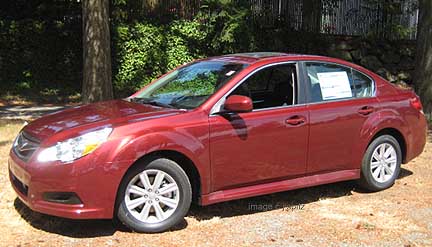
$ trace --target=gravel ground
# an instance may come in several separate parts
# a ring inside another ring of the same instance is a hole
[[[0,207],[0,233],[3,237],[0,241],[0,246],[180,246],[248,246],[252,245],[263,246],[432,246],[432,143],[429,141],[422,155],[403,167],[400,177],[392,188],[378,193],[367,193],[357,188],[353,182],[345,182],[222,203],[206,207],[194,206],[184,222],[171,231],[158,234],[140,234],[131,232],[122,227],[114,227],[110,220],[95,220],[75,221],[48,216],[30,211],[17,199],[9,183],[7,165],[7,155],[13,139],[21,127],[22,121],[0,121]]]

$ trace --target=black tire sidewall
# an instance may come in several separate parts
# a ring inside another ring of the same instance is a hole
[[[118,201],[117,216],[121,222],[134,231],[139,232],[161,232],[167,230],[172,227],[181,222],[188,211],[191,203],[192,197],[191,185],[187,176],[183,169],[178,164],[171,160],[164,158],[155,158],[155,159],[137,164],[129,170],[123,179],[119,189],[117,200]],[[145,223],[140,221],[130,214],[125,204],[124,198],[125,196],[125,191],[130,180],[143,171],[149,169],[155,169],[163,171],[172,177],[178,185],[180,198],[179,203],[174,213],[169,217],[163,221],[158,223]]]
[[[399,144],[397,140],[393,136],[387,135],[382,135],[373,140],[368,147],[363,158],[362,164],[362,168],[361,179],[363,183],[363,187],[367,187],[365,188],[372,191],[378,191],[386,189],[392,186],[399,175],[401,167],[402,155],[401,149]],[[372,173],[370,168],[371,164],[371,160],[373,153],[378,146],[385,143],[390,144],[395,149],[397,157],[397,162],[396,166],[395,171],[392,178],[388,181],[383,183],[377,181],[373,178]]]

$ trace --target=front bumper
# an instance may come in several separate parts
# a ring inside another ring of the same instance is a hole
[[[39,163],[30,161],[26,163],[20,159],[11,150],[8,162],[10,181],[20,200],[32,210],[42,213],[66,218],[81,219],[112,218],[118,186],[129,162],[118,162],[114,163],[108,162],[97,162],[97,156],[89,155],[77,160],[70,164],[61,164],[57,162],[43,163]],[[49,192],[71,192],[77,195],[82,203],[76,204],[70,204],[51,202],[47,201],[43,194]]]

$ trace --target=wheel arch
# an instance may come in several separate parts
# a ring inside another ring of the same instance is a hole
[[[393,110],[382,110],[377,112],[367,119],[363,125],[360,131],[359,142],[354,146],[355,154],[353,158],[353,167],[359,168],[362,162],[363,156],[371,142],[379,136],[386,134],[393,136],[397,140],[400,145],[402,154],[402,163],[406,163],[406,161],[409,149],[409,142],[410,130],[408,125],[404,118],[397,112]]]
[[[193,202],[198,202],[199,197],[201,194],[201,177],[199,171],[197,167],[191,159],[186,155],[178,151],[172,150],[159,150],[147,154],[138,159],[131,167],[136,164],[141,162],[147,158],[151,157],[152,158],[166,158],[172,160],[178,164],[185,172],[188,177],[192,187],[193,198]]]
[[[385,135],[389,135],[395,138],[398,142],[400,146],[402,154],[402,161],[404,164],[406,160],[407,150],[406,141],[401,131],[393,127],[389,127],[381,129],[375,133],[369,141],[366,147],[367,148],[374,140],[380,136]]]
[[[113,217],[116,217],[118,206],[120,202],[118,196],[117,196],[124,178],[129,171],[134,167],[144,163],[146,163],[154,159],[160,158],[164,158],[172,160],[178,164],[185,172],[191,184],[192,190],[192,197],[193,203],[199,203],[199,199],[201,194],[202,184],[201,175],[197,167],[193,161],[189,157],[183,153],[175,150],[158,150],[143,155],[132,163],[123,173],[122,177],[118,186],[117,187],[116,197],[114,207],[113,213]]]

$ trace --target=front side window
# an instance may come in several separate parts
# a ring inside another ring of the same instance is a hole
[[[247,64],[236,63],[223,61],[199,61],[180,68],[163,77],[151,85],[132,100],[140,102],[176,108],[192,109],[199,106],[225,84],[235,75],[245,68]]]
[[[253,103],[253,109],[261,109],[284,106],[295,104],[295,90],[297,78],[295,64],[284,64],[282,65],[276,65],[262,69],[254,73],[235,89],[230,95],[243,95],[251,98]]]
[[[306,63],[307,76],[310,83],[310,102],[316,102],[329,101],[333,100],[354,98],[369,97],[373,96],[373,81],[365,75],[357,71],[350,68],[334,64],[318,63]]]

